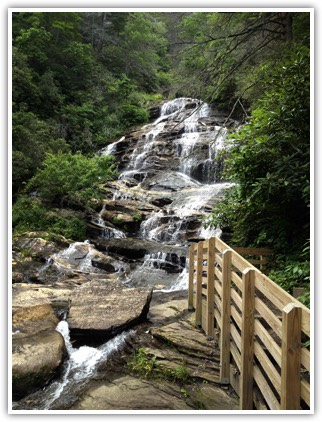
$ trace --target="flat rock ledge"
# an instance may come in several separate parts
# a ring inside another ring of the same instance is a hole
[[[86,339],[90,338],[92,342],[102,342],[132,327],[146,319],[152,297],[152,289],[125,288],[122,283],[115,281],[96,280],[85,284],[74,292],[67,320],[70,329],[71,335],[75,340],[85,341],[87,345]]]

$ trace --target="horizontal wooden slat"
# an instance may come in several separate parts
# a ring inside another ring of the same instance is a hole
[[[222,273],[218,267],[216,267],[215,270],[215,275],[221,282],[222,280]]]
[[[221,299],[222,296],[222,288],[220,282],[217,280],[215,280],[215,290],[219,295]]]
[[[270,360],[261,346],[258,342],[254,342],[254,352],[264,371],[268,375],[274,386],[274,387],[280,396],[281,393],[281,379],[280,375],[275,368]]]
[[[222,305],[220,297],[216,294],[215,293],[214,298],[215,304],[218,309],[221,315],[222,311]]]
[[[265,379],[263,375],[257,366],[255,365],[253,369],[254,378],[258,387],[269,406],[270,410],[278,410],[280,409],[280,405],[269,385]]]
[[[301,329],[306,335],[310,336],[310,310],[307,308],[300,302],[267,277],[261,273],[257,269],[255,277],[255,287],[263,293],[277,308],[281,310],[289,303],[294,303],[302,308],[301,323]]]
[[[242,318],[238,313],[235,307],[233,306],[231,306],[231,316],[235,321],[239,328],[241,327],[242,319]]]
[[[230,325],[231,329],[231,335],[233,340],[239,351],[240,353],[241,351],[241,337],[233,323]]]
[[[221,327],[222,321],[221,316],[217,308],[215,308],[214,312],[215,318],[220,327]]]
[[[217,253],[215,256],[215,261],[220,268],[222,268],[222,259]]]
[[[218,249],[221,253],[225,250],[228,249],[232,249],[229,246],[220,239],[216,237],[216,241],[215,245],[216,249]]]
[[[308,382],[304,380],[301,380],[301,398],[306,402],[309,407],[310,405],[310,386]]]
[[[237,367],[238,367],[239,371],[241,370],[241,355],[235,343],[231,341],[230,344],[230,350],[233,358]]]
[[[206,288],[202,288],[202,295],[207,296],[208,294],[208,290]]]
[[[266,321],[278,336],[281,338],[282,332],[282,323],[275,315],[259,298],[255,297],[255,308]]]
[[[241,290],[242,283],[242,279],[235,273],[237,272],[232,271],[231,274],[232,281],[236,284],[237,287]]]
[[[256,268],[252,265],[245,259],[234,251],[234,252],[232,255],[232,264],[241,272],[242,272],[247,268]]]
[[[270,334],[268,332],[258,319],[255,319],[255,333],[261,340],[267,348],[269,352],[273,357],[280,368],[281,366],[281,349]]]
[[[307,371],[310,371],[310,352],[305,348],[301,348],[301,363]]]
[[[268,261],[265,258],[261,259],[248,258],[247,261],[253,265],[266,265]]]
[[[231,288],[231,298],[239,309],[241,312],[242,306],[242,300],[241,296],[237,293],[235,289]]]
[[[232,247],[233,250],[242,255],[271,255],[273,254],[273,250],[264,248],[252,248],[236,247]]]

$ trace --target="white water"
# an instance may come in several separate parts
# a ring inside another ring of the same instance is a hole
[[[135,334],[133,330],[121,333],[98,348],[83,346],[78,349],[73,347],[70,340],[69,329],[68,325],[66,321],[61,321],[57,326],[56,330],[61,333],[64,338],[68,355],[68,359],[64,373],[60,381],[51,384],[47,391],[46,400],[43,405],[45,409],[50,409],[55,402],[61,397],[68,388],[72,386],[73,389],[77,389],[78,384],[85,380],[89,379],[96,373],[98,366],[114,353],[122,348],[129,337]]]

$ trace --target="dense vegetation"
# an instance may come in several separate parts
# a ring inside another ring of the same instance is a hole
[[[76,205],[84,209],[90,206],[91,198],[98,198],[100,181],[115,178],[114,165],[110,159],[100,160],[94,157],[96,151],[114,141],[133,126],[140,125],[148,120],[148,107],[158,101],[179,96],[193,96],[214,104],[245,124],[231,138],[231,148],[226,152],[225,175],[236,184],[212,213],[211,223],[232,229],[232,241],[240,245],[270,246],[276,251],[276,264],[271,276],[289,290],[296,285],[308,285],[309,278],[310,124],[310,18],[308,12],[180,12],[176,13],[112,12],[83,13],[45,12],[13,12],[12,76],[13,80],[12,115],[13,222],[16,232],[24,230],[46,230],[82,239],[85,228],[82,219],[54,213],[53,209]],[[81,170],[71,174],[70,167]]]

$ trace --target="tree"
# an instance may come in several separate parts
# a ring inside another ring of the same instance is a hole
[[[264,91],[260,82],[263,74],[259,68],[265,63],[272,67],[276,66],[287,53],[288,49],[292,43],[308,45],[309,39],[309,32],[308,27],[309,13],[259,12],[242,12],[204,13],[198,12],[189,14],[183,19],[181,28],[181,61],[178,70],[178,77],[185,81],[189,80],[189,84],[192,88],[191,94],[227,109],[232,107],[237,98],[242,98],[248,106],[261,96]],[[297,36],[301,33],[302,37]]]
[[[310,67],[309,50],[304,47],[291,54],[277,69],[272,70],[266,81],[266,90],[253,112],[249,123],[245,125],[234,135],[227,163],[227,174],[236,184],[227,194],[225,200],[214,209],[213,224],[228,225],[233,229],[233,238],[236,243],[244,245],[268,245],[280,252],[287,250],[289,253],[301,251],[309,236],[310,213],[309,208],[310,192]]]

